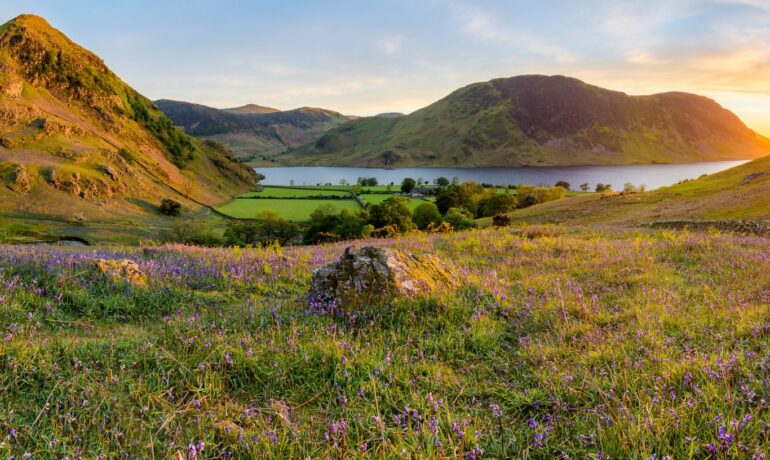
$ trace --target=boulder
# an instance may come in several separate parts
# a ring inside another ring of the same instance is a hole
[[[13,191],[19,194],[25,194],[30,192],[31,188],[29,178],[27,171],[25,167],[20,165],[16,165],[12,173],[11,178],[11,182],[8,187]]]
[[[417,297],[429,295],[440,290],[456,287],[459,283],[459,279],[449,266],[433,255],[416,255],[397,250],[373,247],[365,247],[358,249],[349,246],[345,251],[340,260],[317,269],[313,273],[309,295],[310,300],[313,305],[321,308],[336,307],[364,306],[385,301],[397,297]]]
[[[94,268],[99,272],[107,275],[117,281],[124,281],[139,287],[147,287],[148,276],[140,269],[137,263],[131,260],[118,260],[98,259],[93,262]]]

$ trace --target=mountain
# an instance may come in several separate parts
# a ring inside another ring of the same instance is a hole
[[[607,194],[595,193],[576,196],[514,211],[511,215],[515,221],[535,223],[552,223],[620,225],[649,223],[659,221],[733,219],[756,220],[770,220],[770,155],[729,169],[649,192],[628,194],[612,193]]]
[[[188,134],[204,139],[214,140],[228,146],[240,160],[253,164],[262,164],[271,162],[278,154],[316,140],[329,130],[348,121],[352,118],[330,110],[306,107],[287,111],[280,111],[252,104],[232,109],[219,109],[186,102],[166,100],[158,100],[156,104],[175,124],[183,128]]]
[[[352,121],[328,132],[315,142],[287,153],[282,160],[290,164],[357,166],[430,166],[487,167],[658,163],[669,163],[756,158],[770,153],[770,141],[747,128],[739,118],[710,99],[692,94],[675,92],[644,96],[632,96],[590,85],[571,77],[528,75],[469,85],[416,112],[397,118],[369,117]]]
[[[280,110],[268,107],[258,105],[254,104],[248,104],[243,106],[233,108],[221,109],[227,112],[239,114],[259,114],[280,112]]]
[[[0,26],[0,183],[0,215],[64,221],[79,213],[88,221],[135,221],[138,216],[157,216],[157,206],[164,197],[175,198],[191,209],[200,209],[203,204],[214,205],[227,201],[231,195],[253,187],[256,181],[253,171],[238,162],[222,147],[192,138],[183,133],[148,100],[111,72],[100,58],[76,44],[41,18],[33,15],[22,15]]]

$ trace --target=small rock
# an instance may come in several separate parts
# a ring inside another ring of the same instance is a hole
[[[449,266],[433,255],[414,255],[401,251],[383,248],[369,247],[359,249],[348,247],[340,260],[315,270],[312,277],[309,298],[312,303],[324,309],[334,306],[363,306],[396,297],[417,297],[429,295],[443,289],[459,286],[459,279],[453,272]]]
[[[30,192],[31,188],[28,174],[25,167],[17,164],[11,176],[11,182],[8,187],[13,191],[20,194],[25,194]]]
[[[99,259],[94,261],[94,268],[101,273],[108,275],[117,281],[125,281],[136,286],[143,287],[147,287],[147,276],[139,267],[137,263],[131,260],[115,260]]]

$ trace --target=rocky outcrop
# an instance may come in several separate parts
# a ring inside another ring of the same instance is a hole
[[[116,281],[122,281],[140,287],[147,287],[148,276],[140,269],[137,263],[131,260],[118,260],[98,259],[93,262],[93,266],[95,270],[112,278]]]
[[[48,177],[48,183],[58,190],[63,191],[84,199],[95,199],[99,200],[112,198],[115,193],[115,188],[103,179],[90,177],[84,177],[78,172],[73,173],[68,177],[60,174],[55,170],[51,170]]]
[[[432,255],[414,255],[401,251],[384,248],[366,247],[359,249],[349,247],[345,251],[340,260],[320,268],[314,271],[308,296],[311,303],[314,307],[323,311],[334,311],[340,308],[361,307],[383,303],[398,297],[417,297],[430,295],[441,290],[456,287],[459,283],[459,279],[449,265]]]
[[[21,165],[16,165],[10,176],[11,181],[8,187],[13,191],[20,194],[25,194],[30,192],[31,188],[29,178],[27,171],[25,167]]]

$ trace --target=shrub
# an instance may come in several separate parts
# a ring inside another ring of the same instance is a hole
[[[481,217],[487,217],[494,216],[498,214],[509,212],[517,208],[518,202],[515,196],[506,194],[497,194],[482,202],[481,205]]]
[[[559,181],[557,181],[554,186],[556,187],[560,187],[566,190],[570,190],[571,186],[568,182],[561,180]]]
[[[390,225],[375,229],[371,232],[370,236],[377,238],[392,238],[399,235],[399,230],[397,226],[393,225]]]
[[[414,228],[414,224],[412,220],[412,213],[406,204],[407,200],[399,195],[388,199],[379,204],[370,206],[369,215],[370,215],[369,222],[376,228],[380,228],[388,226],[394,226],[402,233],[408,232]]]
[[[563,235],[565,231],[564,227],[548,224],[543,225],[536,225],[525,227],[522,231],[523,236],[529,239],[534,239],[544,237],[557,237]]]
[[[460,207],[450,208],[447,213],[444,220],[452,226],[456,230],[465,230],[478,227],[471,213],[467,209]]]
[[[161,241],[168,243],[177,243],[189,245],[193,245],[211,247],[222,246],[224,243],[223,239],[219,236],[202,228],[201,226],[191,222],[176,221],[170,229],[162,230],[159,235]]]
[[[450,233],[454,230],[451,224],[445,221],[437,224],[433,223],[429,224],[427,228],[426,227],[426,232],[431,233]]]
[[[430,202],[426,202],[419,205],[414,211],[413,220],[415,224],[420,230],[424,230],[431,224],[436,224],[441,223],[442,217],[436,205]]]
[[[276,243],[281,245],[285,245],[297,238],[300,234],[300,230],[297,224],[286,220],[280,217],[275,211],[269,210],[264,210],[258,214],[254,221],[237,221],[229,222],[224,234],[227,245],[245,246],[250,245],[268,246]]]
[[[166,198],[161,201],[159,208],[160,212],[166,215],[171,216],[178,216],[181,214],[182,204],[170,198]]]
[[[511,223],[511,217],[506,214],[504,214],[500,213],[502,214],[497,214],[493,217],[492,222],[494,227],[505,227],[510,225]]]
[[[303,238],[303,242],[309,244],[321,242],[329,242],[332,234],[337,236],[339,240],[360,238],[368,235],[371,226],[367,224],[368,214],[365,212],[352,212],[346,209],[341,210],[339,214],[334,206],[326,204],[318,207],[311,215],[311,223]]]

